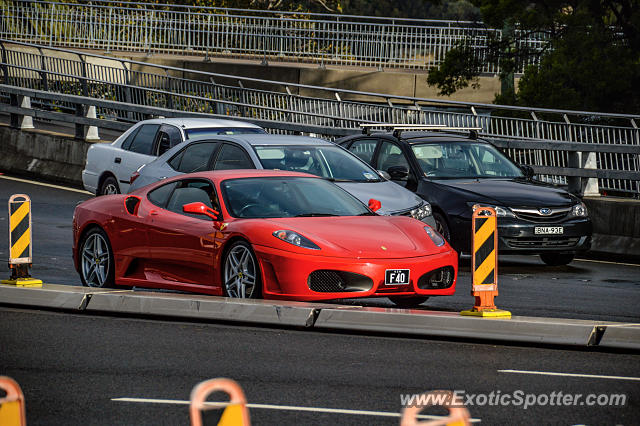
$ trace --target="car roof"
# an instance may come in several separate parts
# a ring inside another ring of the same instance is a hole
[[[267,177],[304,177],[321,179],[320,177],[306,173],[280,170],[250,169],[237,169],[235,170],[229,170],[207,171],[185,174],[183,174],[175,177],[179,179],[190,178],[204,178],[215,179],[221,181],[226,179],[235,178]]]
[[[241,143],[245,143],[252,146],[271,145],[289,145],[293,146],[298,145],[310,145],[337,146],[333,143],[323,139],[305,136],[293,135],[256,134],[237,134],[235,135],[227,135],[201,136],[189,139],[188,142],[193,142],[203,140],[210,140],[214,138],[217,140],[226,140]]]
[[[176,117],[172,118],[161,118],[145,120],[141,123],[146,124],[168,124],[177,126],[183,128],[192,129],[218,127],[262,128],[254,124],[243,121],[235,120],[211,118]]]
[[[458,142],[462,141],[488,143],[486,140],[470,137],[470,132],[459,133],[455,132],[422,131],[414,131],[406,130],[401,132],[399,136],[394,135],[394,132],[376,132],[371,134],[370,136],[385,136],[404,141],[410,144],[414,144],[428,142]]]

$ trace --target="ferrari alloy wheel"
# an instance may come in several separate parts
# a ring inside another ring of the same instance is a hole
[[[81,278],[83,285],[90,287],[104,288],[114,286],[114,263],[111,248],[106,234],[101,228],[94,228],[85,236],[80,246],[80,256]]]
[[[114,177],[110,176],[103,181],[100,187],[98,195],[106,195],[119,194],[120,192],[117,181]]]
[[[256,298],[260,297],[261,291],[261,285],[260,272],[257,261],[249,244],[244,241],[238,241],[231,246],[227,252],[224,259],[224,267],[223,271],[224,289],[226,296],[234,298]]]
[[[413,308],[417,307],[429,299],[427,296],[418,296],[410,297],[392,296],[388,298],[397,306],[401,308]]]

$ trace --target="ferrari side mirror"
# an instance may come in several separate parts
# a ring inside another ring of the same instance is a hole
[[[209,207],[201,202],[195,202],[183,205],[183,211],[186,213],[196,214],[208,216],[213,220],[219,220],[220,212],[214,209]]]
[[[368,206],[371,210],[375,212],[381,208],[381,202],[378,200],[374,199],[370,199],[368,202]]]

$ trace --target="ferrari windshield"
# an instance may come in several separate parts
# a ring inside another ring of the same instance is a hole
[[[369,166],[358,158],[337,146],[326,145],[310,146],[270,146],[256,146],[255,150],[262,165],[266,169],[272,169],[305,172],[331,180],[338,181],[373,182],[381,181],[378,174]]]
[[[425,176],[439,178],[519,178],[524,176],[522,171],[518,167],[499,151],[491,145],[485,143],[453,142],[444,142],[440,143],[428,143],[412,145],[412,149]]]
[[[221,184],[223,197],[228,210],[231,215],[238,218],[271,218],[294,217],[331,216],[355,216],[373,214],[361,202],[334,184],[323,179],[299,177],[261,177],[259,178],[244,178],[224,180]]]

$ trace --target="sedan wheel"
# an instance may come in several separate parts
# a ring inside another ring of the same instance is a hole
[[[546,264],[550,266],[561,266],[569,264],[574,258],[574,254],[563,254],[549,253],[545,253],[540,255],[542,261]]]
[[[119,189],[118,184],[115,178],[109,175],[103,182],[100,188],[98,195],[111,195],[120,193]]]
[[[113,257],[107,236],[104,231],[98,228],[94,228],[85,237],[81,245],[80,252],[81,276],[81,280],[84,286],[99,288],[113,287],[114,283],[114,266]]]
[[[448,225],[445,218],[442,215],[438,213],[433,213],[434,219],[436,223],[436,230],[439,234],[443,236],[447,242],[450,242],[450,233]]]
[[[224,266],[223,275],[225,292],[228,297],[237,298],[259,298],[261,293],[261,283],[259,267],[250,245],[244,241],[238,241],[231,246],[224,259]]]

